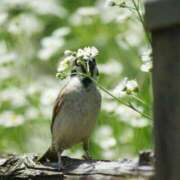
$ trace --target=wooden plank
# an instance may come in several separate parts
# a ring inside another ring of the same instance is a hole
[[[180,26],[176,27],[168,28],[152,32],[152,41],[154,65],[153,72],[154,106],[154,125],[156,152],[155,150],[156,158],[156,169],[157,173],[156,180],[180,180]]]
[[[154,102],[154,122],[156,163],[155,164],[156,173],[155,178],[157,180],[179,180],[180,178],[180,111],[180,22],[180,0],[161,0],[157,1],[149,1],[146,5],[146,22],[152,33],[153,62],[154,67],[153,70],[153,80]]]
[[[180,180],[180,112],[180,22],[180,0],[161,0],[157,1],[153,1],[149,1],[146,5],[146,22],[150,29],[152,33],[153,62],[153,80],[154,102],[154,122],[155,144],[156,163],[155,166],[156,171],[155,180]]]
[[[101,179],[106,180],[119,180],[123,179],[133,180],[138,178],[140,180],[146,180],[152,178],[154,173],[153,164],[154,159],[150,152],[143,152],[140,156],[139,160],[131,160],[125,159],[120,161],[94,160],[86,160],[74,159],[66,157],[62,157],[64,168],[62,172],[57,171],[57,163],[50,162],[45,164],[40,164],[37,160],[37,155],[28,154],[24,155],[6,155],[0,157],[0,179],[33,179],[37,180],[39,179],[43,180],[50,179],[54,180],[59,179],[92,179],[97,180]]]
[[[147,1],[146,2],[146,11],[145,18],[147,22],[147,25],[149,29],[154,30],[165,28],[176,25],[179,25],[180,23],[180,0],[149,0]]]
[[[156,173],[155,180],[179,180],[180,178],[180,111],[180,22],[180,0],[174,0],[170,1],[166,0],[157,1],[153,0],[146,4],[146,21],[152,33],[153,62],[154,67],[153,70],[153,80],[154,102],[154,121],[155,143],[156,164],[155,165]]]

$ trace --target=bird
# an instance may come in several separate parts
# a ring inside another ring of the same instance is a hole
[[[83,63],[77,59],[73,61],[73,66],[69,80],[60,91],[55,101],[53,109],[51,127],[52,142],[50,148],[46,152],[39,160],[41,162],[47,161],[49,159],[53,160],[58,160],[58,169],[61,170],[63,169],[63,165],[61,157],[63,151],[70,148],[75,144],[82,143],[85,154],[84,155],[84,159],[90,159],[89,148],[89,140],[92,133],[95,127],[98,115],[100,111],[101,107],[101,95],[98,89],[96,83],[92,80],[98,78],[99,74],[95,58],[90,58],[88,59],[84,59]]]

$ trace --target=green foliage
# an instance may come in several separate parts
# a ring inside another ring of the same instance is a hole
[[[100,51],[97,60],[100,72],[100,78],[98,82],[121,101],[116,100],[102,91],[103,97],[102,111],[98,120],[97,126],[91,140],[91,153],[95,158],[116,159],[126,155],[135,155],[140,150],[152,147],[152,134],[151,129],[152,121],[141,114],[145,113],[151,116],[152,110],[151,74],[148,72],[152,69],[150,41],[149,34],[144,31],[142,15],[144,11],[141,0],[134,1],[129,0],[124,2],[120,1],[123,5],[108,6],[103,0],[86,1],[82,0],[75,1],[61,0],[33,0],[29,1],[25,0],[1,0],[0,5],[0,96],[1,101],[0,108],[0,152],[35,152],[42,153],[49,145],[51,140],[50,127],[51,113],[54,101],[60,88],[65,83],[55,77],[58,65],[61,61],[65,50],[69,49],[73,51],[88,46],[95,46]],[[77,157],[81,155],[82,151],[79,146],[75,146],[71,150],[67,150],[66,153]],[[138,91],[127,93],[127,87],[131,90],[138,85]],[[125,107],[120,101],[125,102]]]

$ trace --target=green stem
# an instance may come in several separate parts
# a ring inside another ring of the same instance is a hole
[[[142,112],[137,109],[131,104],[129,104],[121,100],[117,97],[115,96],[111,93],[105,88],[101,85],[98,83],[96,82],[98,81],[94,81],[101,90],[102,90],[114,99],[120,103],[124,105],[129,108],[130,108],[136,112],[149,119],[151,119],[151,117],[147,114]]]
[[[132,104],[128,103],[125,102],[120,99],[112,94],[112,93],[100,84],[93,78],[85,74],[81,73],[75,73],[78,75],[82,75],[82,76],[90,78],[99,88],[100,89],[110,96],[117,101],[123,105],[133,110],[138,113],[142,116],[147,117],[145,118],[151,119],[151,117],[147,114],[143,112],[142,112],[134,107]]]
[[[130,103],[129,102],[129,107],[132,109],[136,112],[149,119],[152,120],[151,116],[147,115],[149,114],[144,113],[137,109]]]
[[[138,97],[134,94],[129,95],[136,100],[141,103],[147,107],[149,106],[142,100],[142,99]]]
[[[144,31],[149,42],[151,44],[152,41],[150,36],[147,30],[143,17],[140,12],[139,10],[139,6],[136,4],[135,0],[132,0],[132,2],[136,11],[140,21],[142,23],[144,30]]]

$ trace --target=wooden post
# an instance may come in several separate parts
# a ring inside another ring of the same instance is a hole
[[[154,67],[153,70],[153,80],[154,102],[154,122],[155,144],[155,154],[156,160],[155,167],[156,171],[155,180],[180,180],[180,0],[150,0],[145,3],[146,11],[145,19],[148,27],[150,29],[152,36],[153,60]]]

